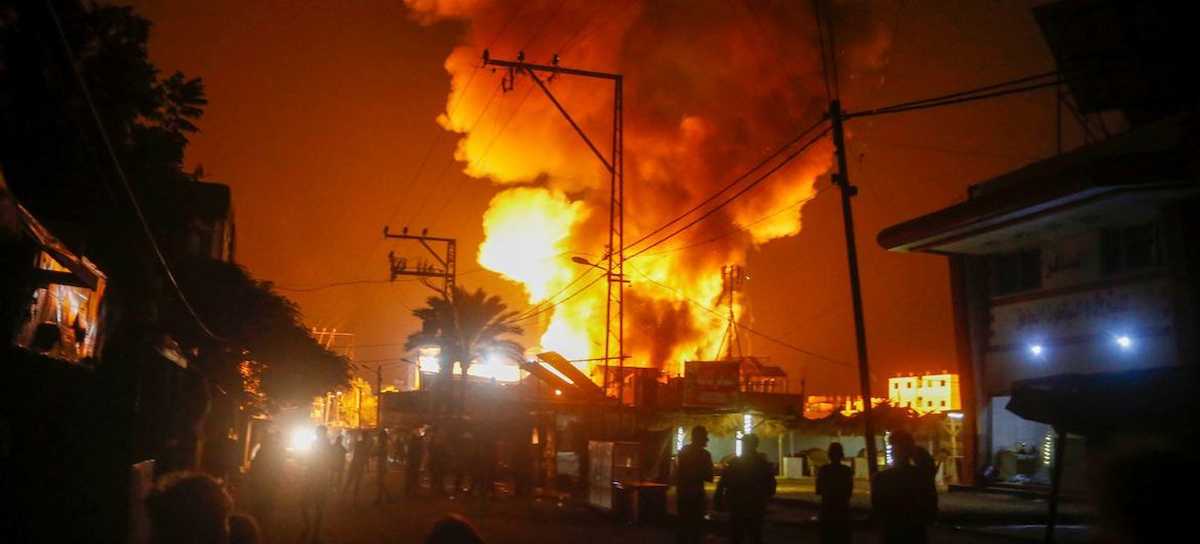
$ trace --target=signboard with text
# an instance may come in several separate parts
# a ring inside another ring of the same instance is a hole
[[[707,407],[728,405],[734,401],[739,387],[739,377],[740,363],[724,361],[689,361],[685,363],[684,392],[683,405],[688,406],[702,406]]]

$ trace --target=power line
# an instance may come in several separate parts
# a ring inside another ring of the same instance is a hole
[[[507,323],[516,323],[528,321],[561,305],[595,285],[607,275],[599,275],[590,282],[562,299],[547,306],[535,312],[522,316],[515,317]]]
[[[728,184],[683,213],[651,231],[643,235],[633,242],[625,246],[625,250],[629,250],[658,233],[666,229],[700,209],[740,183],[765,165],[779,156],[804,138],[811,132],[817,128],[825,121],[823,116],[820,120],[804,130],[794,138],[778,148],[755,164],[749,169],[737,177]]]
[[[751,227],[755,226],[798,207],[814,199],[822,193],[835,186],[830,185],[816,191],[811,195],[759,218],[759,219],[740,227],[730,229],[716,236],[697,242],[645,254],[644,257],[650,257],[678,252],[714,242],[734,234],[742,232]]]
[[[785,347],[823,361],[842,366],[855,367],[852,363],[835,359],[801,348],[783,340],[761,332],[734,320],[733,325],[748,332]],[[644,278],[658,286],[674,293],[688,303],[715,315],[725,321],[729,321],[728,317],[720,312],[687,296],[673,287],[653,279],[632,265],[630,267]]]
[[[370,284],[403,283],[413,282],[417,280],[406,279],[404,280],[356,280],[336,282],[309,287],[292,287],[277,285],[272,286],[278,290],[294,292],[310,292],[319,291],[331,288],[355,285]]]
[[[827,127],[795,151],[730,197],[721,202],[700,216],[664,237],[653,243],[640,249],[632,255],[625,257],[626,260],[634,258],[670,239],[714,214],[726,205],[740,197],[764,181],[793,160],[826,135],[831,130]]]
[[[101,140],[122,187],[131,204],[146,240],[165,275],[182,304],[202,331],[210,338],[222,342],[227,341],[211,330],[190,303],[179,284],[154,236],[117,156],[104,124],[97,109],[90,91],[76,61],[56,10],[50,0],[46,0],[45,5],[54,24],[65,56],[98,131]]]
[[[844,117],[846,119],[904,112],[943,106],[1031,91],[1043,88],[1065,84],[1060,72],[1054,71],[1021,78],[1001,83],[935,97],[906,102],[862,111],[846,113]],[[1057,76],[1053,80],[1014,88],[1012,85],[1043,79],[1050,76]]]
[[[482,164],[481,168],[486,165],[486,160],[496,142],[520,111],[529,97],[532,93],[533,87],[530,87],[517,105],[513,112],[503,123],[489,142],[481,156],[476,162],[480,162]],[[458,195],[467,182],[466,180],[459,180],[442,204],[438,211],[433,218],[435,227],[446,209],[452,201],[456,199]],[[443,169],[439,175],[439,183],[444,179],[454,161],[450,161]]]

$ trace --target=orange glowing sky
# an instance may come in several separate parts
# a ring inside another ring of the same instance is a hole
[[[351,2],[332,7],[320,2],[167,1],[143,0],[131,2],[154,23],[150,56],[164,72],[178,69],[205,80],[210,104],[187,154],[187,167],[203,164],[207,177],[233,187],[238,234],[236,259],[256,276],[286,287],[310,287],[345,281],[386,279],[386,244],[379,243],[382,225],[428,227],[433,234],[459,238],[460,283],[497,293],[523,310],[523,290],[473,262],[483,236],[482,217],[497,188],[459,173],[463,166],[453,160],[456,141],[435,122],[445,106],[450,79],[442,65],[466,29],[456,22],[421,26],[411,20],[401,2]],[[861,192],[855,203],[870,349],[877,386],[895,372],[952,369],[954,358],[946,261],[935,256],[886,254],[874,241],[875,234],[886,226],[964,199],[965,186],[1053,153],[1053,94],[1043,92],[945,109],[860,120],[850,125],[850,176]],[[1053,64],[1026,2],[952,4],[935,7],[906,2],[871,10],[870,17],[883,21],[892,39],[882,71],[867,78],[843,73],[842,100],[849,111],[987,84],[1048,70]],[[850,363],[855,357],[839,202],[832,190],[803,206],[803,230],[795,237],[768,242],[748,257],[747,301],[753,327],[802,348]],[[408,312],[430,293],[415,283],[362,283],[308,292],[284,291],[301,305],[307,323],[356,332],[360,360],[401,357],[403,338],[417,326]],[[784,366],[793,375],[793,388],[806,375],[810,393],[851,392],[855,369],[815,360],[759,338],[749,337],[754,352]],[[419,180],[412,179],[427,152],[429,157]],[[580,146],[580,160],[592,159]],[[501,99],[520,100],[519,92]]]

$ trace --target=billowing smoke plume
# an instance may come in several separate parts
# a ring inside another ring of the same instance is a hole
[[[563,289],[588,269],[570,261],[573,255],[599,260],[606,251],[609,203],[609,174],[531,80],[520,76],[510,92],[499,89],[505,72],[480,67],[484,48],[495,58],[514,58],[522,50],[528,62],[548,64],[556,53],[564,66],[624,74],[624,102],[627,244],[705,198],[820,118],[827,107],[815,20],[810,2],[708,1],[602,2],[559,0],[406,0],[417,19],[424,22],[451,19],[466,23],[465,37],[444,62],[452,78],[446,111],[438,120],[448,130],[462,134],[456,153],[468,175],[507,187],[494,198],[483,220],[487,239],[480,248],[479,263],[525,285],[532,303],[557,295],[556,302],[587,284],[594,275]],[[721,265],[742,263],[754,245],[797,233],[801,229],[802,203],[813,195],[814,180],[830,168],[831,147],[822,141],[773,177],[694,228],[627,263],[626,348],[635,366],[659,366],[675,374],[686,359],[715,357],[724,335],[725,320],[694,304],[718,305],[723,291]],[[600,281],[541,315],[548,320],[541,346],[574,358],[594,357],[603,353],[605,281]],[[604,81],[562,75],[548,82],[553,92],[605,154],[611,144],[612,84]],[[867,28],[856,33],[839,24],[838,42],[843,79],[879,63],[888,40],[886,32]]]

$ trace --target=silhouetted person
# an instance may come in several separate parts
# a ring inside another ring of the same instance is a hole
[[[233,514],[228,518],[229,535],[228,544],[258,544],[262,541],[260,527],[253,517],[242,514]]]
[[[303,526],[301,540],[318,540],[328,495],[331,490],[332,461],[331,457],[332,449],[326,427],[322,425],[316,427],[316,437],[306,453],[308,458],[305,468],[301,494],[301,511]]]
[[[420,470],[423,459],[424,447],[424,438],[421,430],[415,430],[409,435],[406,448],[405,471],[405,491],[408,496],[414,496],[419,489],[420,485]]]
[[[344,444],[341,431],[334,433],[331,441],[328,442],[329,452],[329,460],[331,492],[336,493],[340,488],[345,473],[347,450]]]
[[[377,493],[375,501],[376,506],[385,502],[392,502],[392,498],[387,487],[386,479],[388,474],[390,450],[391,442],[387,430],[381,426],[378,432],[375,454],[377,462]]]
[[[425,544],[483,544],[483,540],[479,535],[476,529],[464,518],[455,514],[451,514],[436,522],[424,540]]]
[[[352,497],[353,502],[357,502],[360,484],[369,460],[372,456],[371,442],[365,431],[359,430],[356,435],[351,454],[351,459],[343,489],[343,494],[352,490]]]
[[[276,509],[277,498],[283,482],[285,454],[278,432],[270,431],[266,435],[252,461],[248,476],[249,494],[248,508],[258,521],[261,530],[268,531]]]
[[[704,517],[706,510],[705,482],[712,482],[714,477],[713,461],[710,454],[705,448],[708,443],[708,432],[704,426],[695,426],[691,432],[691,443],[683,447],[679,453],[676,480],[677,491],[678,541],[682,544],[698,544],[703,541]]]
[[[842,463],[844,451],[841,443],[833,442],[828,449],[829,462],[818,470],[816,481],[816,494],[821,495],[821,507],[819,513],[821,543],[826,544],[848,544],[851,540],[849,504],[853,491],[853,470]]]
[[[729,526],[731,543],[736,544],[742,543],[744,538],[753,544],[760,544],[762,540],[762,528],[769,499],[776,493],[776,481],[773,467],[757,449],[759,439],[753,434],[747,434],[742,438],[743,448],[742,454],[732,460],[720,479],[717,490],[717,500],[727,508],[730,515]]]
[[[445,428],[436,428],[430,437],[429,450],[429,465],[431,480],[431,492],[436,496],[445,495],[445,482],[447,470],[450,460],[450,453],[448,449],[446,436],[447,432]]]
[[[196,473],[181,472],[164,476],[146,500],[147,511],[151,524],[151,541],[155,544],[225,544],[228,540],[227,524],[233,501],[219,481],[208,475]]]
[[[916,445],[911,434],[904,431],[892,432],[893,466],[880,472],[875,477],[872,498],[873,514],[880,527],[881,541],[885,544],[916,544],[928,542],[927,527],[936,519],[937,507],[937,493],[934,481],[936,468],[930,455]]]

